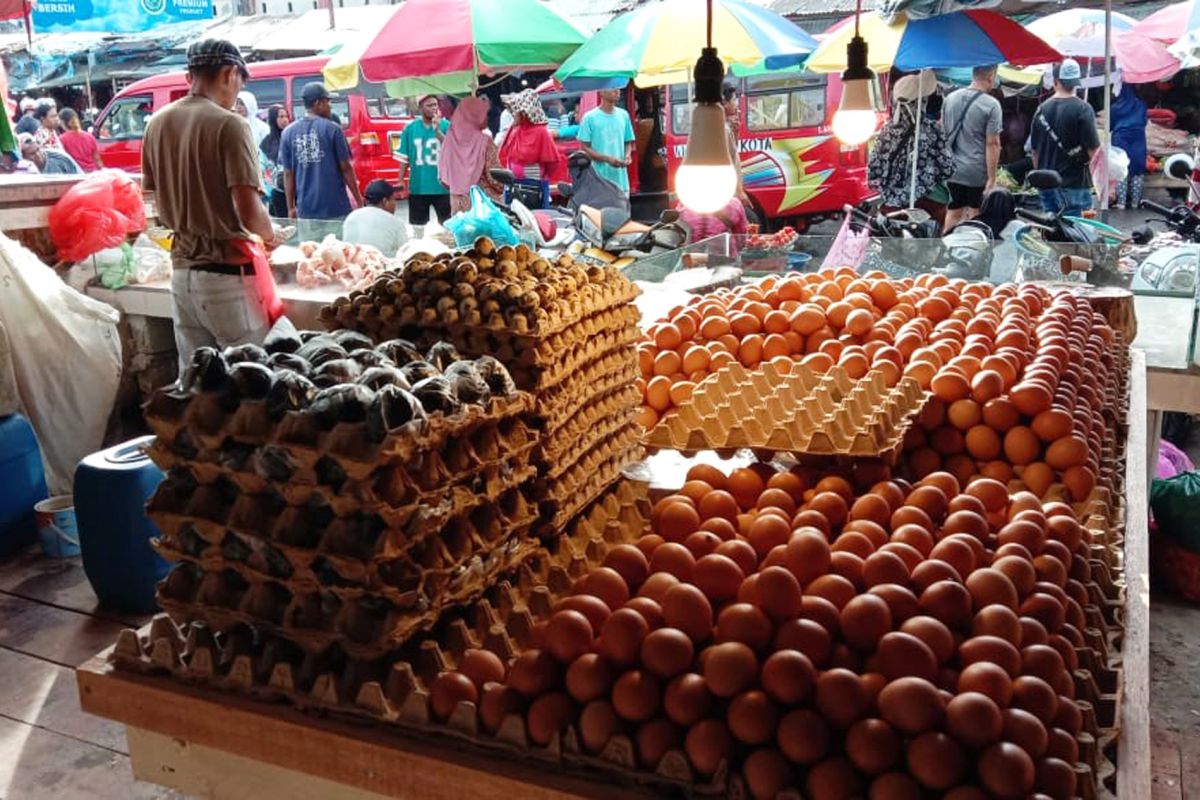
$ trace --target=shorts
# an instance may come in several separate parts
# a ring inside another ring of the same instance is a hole
[[[952,182],[947,183],[950,195],[949,209],[955,210],[963,208],[969,208],[978,210],[981,206],[984,188],[983,186],[973,186]]]
[[[426,225],[430,220],[430,209],[436,211],[438,221],[443,223],[451,217],[451,203],[449,194],[439,194],[437,195],[410,195],[408,199],[409,216],[408,220],[410,225]]]

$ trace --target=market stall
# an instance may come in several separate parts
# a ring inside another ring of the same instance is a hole
[[[179,391],[157,393],[146,412],[158,438],[150,454],[169,473],[149,507],[163,534],[156,548],[177,564],[158,592],[166,613],[77,672],[84,709],[127,723],[138,776],[216,797],[254,785],[264,797],[349,791],[421,798],[518,792],[523,796],[653,795],[666,791],[769,798],[794,785],[807,797],[858,796],[870,786],[910,795],[978,785],[999,796],[1137,797],[1149,787],[1145,359],[1124,339],[1122,308],[1039,283],[970,283],[920,271],[903,278],[850,270],[777,273],[697,294],[634,309],[638,289],[618,270],[479,240],[467,253],[413,257],[402,271],[332,302],[319,315],[325,330],[226,352],[197,351]]]

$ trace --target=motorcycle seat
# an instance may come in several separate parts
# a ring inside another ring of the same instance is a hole
[[[642,233],[649,231],[650,227],[631,218],[628,212],[622,209],[612,208],[599,209],[586,205],[581,205],[578,212],[600,230],[605,240],[614,236]]]

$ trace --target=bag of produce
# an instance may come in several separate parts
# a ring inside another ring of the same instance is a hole
[[[517,245],[519,240],[515,230],[503,213],[479,187],[473,186],[470,193],[472,204],[468,211],[460,212],[445,223],[445,227],[454,235],[456,245],[460,247],[470,247],[479,237],[490,237],[496,245]]]
[[[1155,522],[1160,531],[1168,540],[1196,554],[1200,554],[1200,471],[1182,472],[1168,479],[1154,479],[1151,486],[1150,501]]]

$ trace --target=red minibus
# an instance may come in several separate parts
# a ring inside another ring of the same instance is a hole
[[[356,89],[341,93],[333,104],[333,111],[341,121],[349,142],[360,189],[378,177],[396,183],[399,165],[392,155],[404,127],[411,119],[408,101],[388,97],[383,85],[363,82]],[[140,170],[142,135],[151,114],[187,94],[186,73],[179,71],[155,76],[132,83],[118,93],[99,116],[93,129],[106,166],[135,172]],[[250,78],[245,88],[254,94],[263,118],[270,106],[279,104],[289,108],[293,119],[304,115],[301,92],[306,83],[323,80],[321,73],[328,57],[303,58],[249,63]]]

